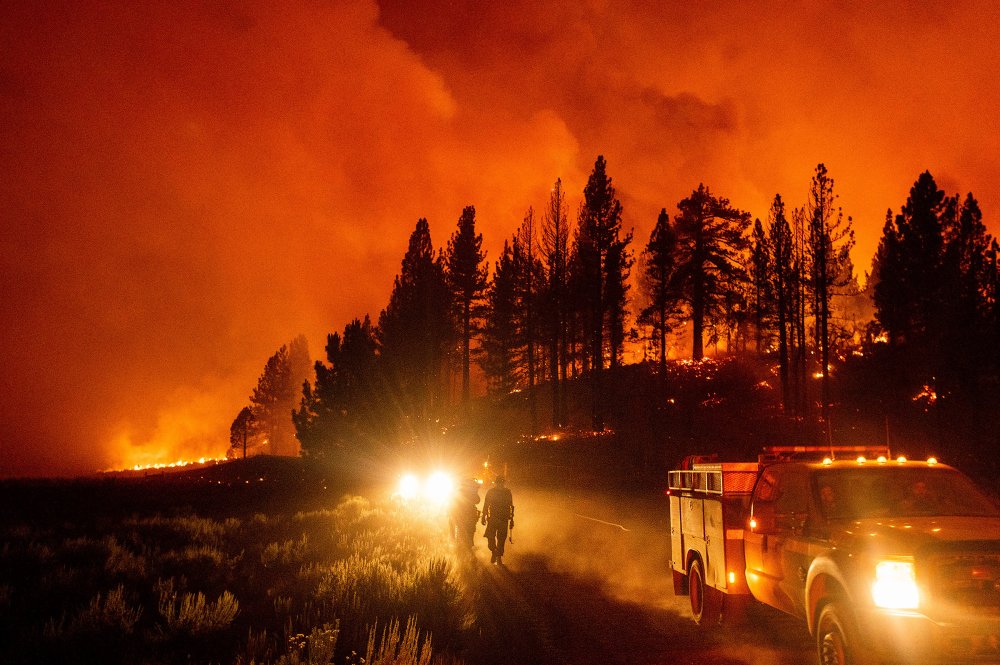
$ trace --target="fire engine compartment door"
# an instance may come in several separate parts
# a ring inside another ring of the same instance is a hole
[[[669,511],[671,522],[670,526],[671,540],[671,568],[686,575],[680,509],[680,504],[681,498],[672,494],[669,498]]]
[[[704,505],[704,513],[706,540],[706,583],[715,588],[726,589],[726,565],[725,546],[726,538],[722,502],[718,500],[705,500]]]
[[[672,525],[672,558],[675,569],[685,572],[690,553],[696,553],[704,564],[706,584],[716,588],[725,589],[726,582],[725,533],[722,504],[720,500],[700,497],[676,497],[677,502],[676,506],[672,505],[671,515],[679,515],[679,525]]]

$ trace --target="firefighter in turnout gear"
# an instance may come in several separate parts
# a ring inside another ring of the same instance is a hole
[[[497,476],[492,487],[486,493],[481,521],[486,527],[484,535],[488,541],[489,548],[492,554],[491,563],[501,565],[504,552],[505,542],[508,537],[508,530],[514,530],[514,508],[511,490],[506,486],[504,476]]]

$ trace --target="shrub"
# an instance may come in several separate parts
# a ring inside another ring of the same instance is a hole
[[[193,593],[185,592],[178,601],[176,593],[163,589],[160,596],[158,608],[165,625],[165,633],[172,634],[200,635],[224,629],[229,627],[238,613],[239,604],[236,598],[226,590],[213,602],[206,602],[205,596],[201,592]]]
[[[190,563],[199,566],[220,567],[228,563],[225,553],[215,546],[209,545],[188,545],[181,549],[167,552],[162,555],[162,561],[184,564]]]
[[[107,552],[105,571],[112,575],[122,575],[134,579],[141,579],[146,574],[146,561],[143,556],[134,554],[131,550],[123,546],[113,537],[107,537],[105,541]]]
[[[308,635],[300,633],[289,636],[288,641],[289,653],[278,660],[277,665],[328,665],[333,659],[339,634],[338,624],[331,625],[327,623],[319,628],[313,628]]]
[[[415,617],[411,616],[407,621],[404,631],[401,635],[399,621],[395,619],[390,622],[388,627],[383,631],[382,638],[377,649],[375,648],[377,627],[370,629],[366,661],[367,665],[430,665],[432,654],[431,637],[428,633],[421,646],[420,641],[420,635]]]
[[[131,634],[142,613],[142,607],[132,607],[125,598],[124,587],[120,585],[105,595],[99,593],[70,620],[68,628],[64,629],[65,619],[58,621],[50,620],[46,626],[45,633],[47,637],[71,637],[83,635],[94,636],[106,633],[121,635]]]

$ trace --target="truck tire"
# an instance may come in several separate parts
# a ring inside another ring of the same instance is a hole
[[[705,582],[704,568],[701,560],[696,558],[691,563],[688,574],[689,599],[694,620],[698,625],[706,628],[717,625],[721,620],[722,600],[722,594],[718,590],[708,586]]]
[[[852,614],[842,607],[838,602],[834,601],[823,606],[816,624],[816,640],[819,665],[871,665],[872,661],[864,651],[864,646],[860,642]]]

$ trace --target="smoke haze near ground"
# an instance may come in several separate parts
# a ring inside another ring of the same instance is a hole
[[[859,236],[854,261],[860,273],[867,269],[888,207],[898,210],[918,173],[929,168],[947,192],[974,192],[994,233],[1000,152],[995,79],[999,23],[994,3],[876,3],[813,7],[726,2],[686,7],[634,2],[386,2],[109,3],[83,2],[7,3],[0,12],[0,121],[1,131],[0,346],[6,357],[0,376],[0,476],[67,474],[225,452],[228,427],[248,396],[266,358],[301,332],[320,356],[326,334],[384,306],[416,218],[429,217],[435,246],[444,245],[465,205],[475,205],[491,263],[530,205],[540,211],[557,176],[571,196],[570,218],[597,154],[605,154],[637,245],[644,243],[661,207],[670,209],[702,181],[762,219],[775,192],[802,206],[815,164],[825,161]]]
[[[573,489],[545,489],[532,482],[524,486],[512,483],[515,503],[515,530],[504,557],[505,569],[488,566],[489,556],[480,526],[477,530],[476,556],[487,573],[477,582],[491,587],[486,593],[494,596],[497,614],[538,635],[536,651],[522,662],[516,649],[503,662],[654,665],[664,663],[692,665],[812,665],[816,655],[804,623],[762,606],[751,608],[744,624],[702,631],[691,621],[688,597],[673,595],[669,558],[669,532],[666,497]]]

